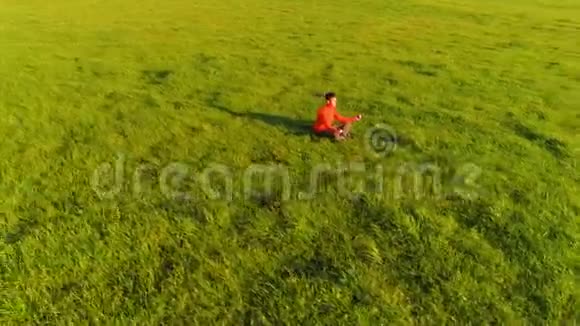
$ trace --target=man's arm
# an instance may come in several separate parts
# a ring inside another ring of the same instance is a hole
[[[335,119],[340,122],[344,124],[346,123],[350,123],[354,122],[358,120],[358,117],[346,117],[342,116],[337,112],[339,111],[335,111],[334,116]]]

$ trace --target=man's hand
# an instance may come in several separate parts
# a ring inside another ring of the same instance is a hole
[[[356,121],[358,121],[362,119],[362,114],[358,114],[355,118]]]

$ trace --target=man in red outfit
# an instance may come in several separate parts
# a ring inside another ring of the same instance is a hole
[[[339,114],[336,109],[336,96],[334,92],[325,93],[326,104],[318,109],[317,114],[317,119],[313,127],[314,132],[318,135],[330,136],[337,140],[343,140],[349,136],[352,123],[361,119],[362,115],[358,115],[354,117],[344,117]],[[335,119],[342,124],[339,126],[334,126],[333,123]]]

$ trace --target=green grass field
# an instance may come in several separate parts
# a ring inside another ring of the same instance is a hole
[[[574,0],[476,0],[246,1],[126,0],[72,1],[0,0],[0,283],[0,324],[191,324],[266,325],[491,324],[574,324],[580,317],[579,241],[580,181],[576,160],[580,157],[580,1]],[[354,139],[339,143],[311,137],[307,130],[323,100],[314,94],[331,90],[337,92],[339,112],[350,117],[361,112],[365,118],[354,125]],[[382,143],[370,135],[377,125],[389,126],[398,143]]]

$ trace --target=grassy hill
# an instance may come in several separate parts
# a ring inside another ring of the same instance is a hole
[[[579,318],[579,241],[580,183],[576,161],[580,154],[580,2],[574,1],[363,0],[359,1],[122,0],[72,1],[3,0],[0,4],[0,274],[0,321],[4,324],[62,323],[119,324],[330,324],[395,324],[492,323],[571,324]],[[361,112],[365,118],[354,126],[354,139],[341,143],[314,138],[307,132],[323,99],[315,95],[330,90],[337,92],[339,112],[349,117]],[[385,133],[397,143],[385,142]]]

